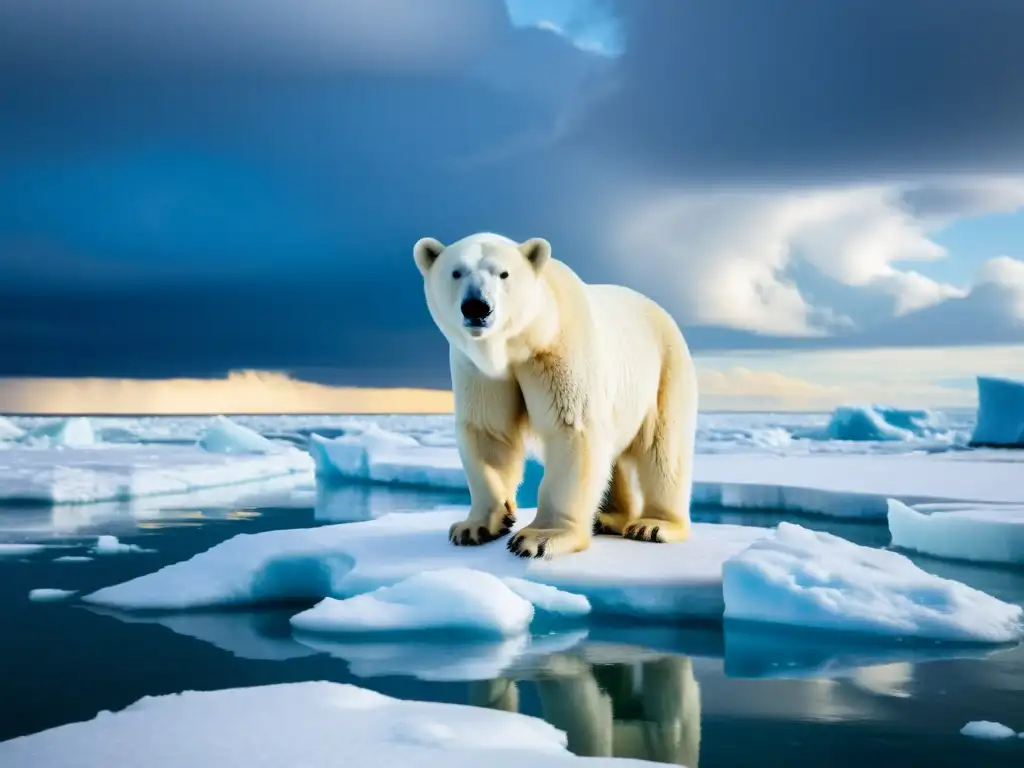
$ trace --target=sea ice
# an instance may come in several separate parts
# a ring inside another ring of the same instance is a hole
[[[312,479],[312,461],[306,452],[290,448],[268,455],[233,455],[210,453],[196,446],[174,445],[136,445],[118,444],[76,448],[59,448],[18,445],[0,451],[0,503],[44,503],[53,504],[122,501],[139,497],[184,494],[203,489],[240,485],[287,476]]]
[[[100,535],[91,551],[95,554],[103,556],[133,553],[150,553],[156,550],[146,549],[136,545],[123,543],[119,541],[117,537],[112,535]]]
[[[978,394],[978,415],[974,431],[971,438],[971,445],[1024,448],[1024,381],[979,376],[977,380]]]
[[[58,563],[88,562],[92,561],[93,558],[86,556],[63,556],[54,559],[53,562]]]
[[[1007,726],[1000,723],[988,721],[973,721],[968,723],[961,729],[960,733],[969,737],[990,740],[1000,740],[1016,736],[1015,731]]]
[[[517,594],[494,575],[465,568],[447,568],[419,573],[390,586],[345,599],[326,598],[312,608],[292,617],[291,625],[299,631],[347,634],[383,634],[399,632],[438,632],[474,635],[486,639],[504,638],[525,633],[535,613],[532,603]]]
[[[0,441],[11,440],[16,440],[22,437],[26,432],[5,417],[0,416]]]
[[[212,424],[206,429],[197,442],[198,446],[207,452],[223,454],[254,454],[261,455],[277,453],[289,447],[275,443],[252,429],[241,425],[222,415],[221,415],[214,418]]]
[[[75,590],[70,590],[43,588],[34,589],[29,592],[29,599],[34,602],[54,602],[61,601],[75,594]]]
[[[507,577],[503,579],[505,585],[522,598],[530,602],[536,610],[553,617],[571,618],[584,616],[592,612],[589,600],[583,595],[571,593],[546,585],[514,577]]]
[[[70,417],[46,423],[25,434],[19,439],[23,442],[34,445],[42,445],[55,448],[83,448],[95,445],[98,441],[91,422],[87,417]]]
[[[811,531],[797,525],[780,523],[772,537],[758,541],[723,565],[723,587],[726,619],[900,638],[917,638],[941,641],[1003,644],[1019,640],[1024,632],[1021,606],[1008,604],[965,585],[924,572],[900,553],[859,546],[830,534]]]
[[[521,560],[506,553],[503,540],[479,547],[452,547],[447,536],[450,525],[466,516],[465,507],[418,513],[396,513],[366,522],[238,535],[190,559],[84,597],[88,603],[129,610],[150,609],[179,610],[203,607],[257,604],[292,599],[348,598],[393,584],[423,571],[455,567],[470,568],[503,577],[518,577],[587,597],[595,613],[661,617],[719,618],[724,610],[721,585],[722,563],[771,531],[762,528],[712,524],[693,524],[691,537],[685,542],[655,545],[614,537],[596,537],[588,551],[549,560]],[[519,527],[529,522],[533,512],[521,509]]]
[[[951,503],[910,506],[895,500],[888,500],[888,524],[894,546],[938,557],[986,563],[1007,564],[1024,564],[1024,505],[1006,505]]]
[[[305,682],[147,697],[116,713],[104,712],[90,721],[73,723],[0,743],[0,765],[55,768],[73,763],[78,768],[108,768],[113,765],[144,765],[148,768],[206,768],[254,765],[303,766],[307,768],[414,765],[423,768],[522,768],[555,768],[578,763],[601,768],[649,768],[650,762],[628,759],[575,757],[566,748],[566,735],[540,719],[500,710],[460,705],[400,700],[358,687],[330,682]]]
[[[0,543],[0,558],[7,557],[22,557],[39,553],[45,550],[47,546],[40,544]]]

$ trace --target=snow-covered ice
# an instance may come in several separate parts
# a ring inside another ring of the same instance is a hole
[[[96,555],[106,556],[133,553],[150,553],[155,550],[146,549],[137,545],[122,543],[116,536],[110,535],[100,535],[97,540],[91,551]]]
[[[235,455],[212,453],[195,446],[110,444],[79,448],[39,448],[27,446],[8,447],[0,451],[0,503],[89,503],[107,501],[120,501],[141,497],[189,493],[201,489],[239,485],[289,475],[312,478],[312,461],[305,451],[289,448],[267,455]]]
[[[438,632],[474,635],[487,639],[504,638],[524,633],[533,619],[534,606],[504,584],[501,579],[489,573],[463,568],[446,568],[419,573],[386,587],[345,599],[326,598],[313,607],[292,617],[291,625],[300,631],[347,634],[383,634],[399,632]]]
[[[1024,381],[981,376],[977,378],[978,398],[979,402],[977,420],[971,439],[971,444],[980,445],[1024,448]]]
[[[549,617],[570,618],[585,616],[591,612],[590,602],[585,596],[568,592],[546,585],[514,577],[506,577],[503,581],[505,585],[522,598],[530,602],[536,610]]]
[[[0,765],[58,768],[74,763],[77,768],[108,768],[113,765],[144,765],[148,768],[206,768],[255,765],[320,767],[413,765],[423,768],[522,768],[557,768],[576,763],[605,768],[649,768],[650,762],[629,759],[578,758],[567,751],[565,734],[538,718],[481,707],[400,700],[350,685],[328,682],[306,682],[202,692],[189,691],[179,694],[145,698],[117,713],[103,712],[91,721],[74,723],[0,743]]]
[[[893,546],[939,557],[993,564],[1024,564],[1024,504],[978,504],[956,503],[923,504],[912,507],[891,499],[888,503],[888,522]]]
[[[1013,729],[1000,723],[988,721],[970,721],[960,731],[961,734],[972,738],[991,740],[999,740],[1016,737],[1016,733]]]
[[[268,454],[280,452],[287,447],[272,441],[255,431],[221,415],[214,418],[212,423],[198,440],[197,445],[204,450],[212,453],[231,454]]]
[[[723,562],[770,533],[767,529],[732,525],[695,524],[689,541],[656,545],[611,537],[597,537],[588,551],[550,560],[524,561],[505,552],[503,540],[479,547],[455,548],[447,540],[449,525],[466,517],[464,507],[420,513],[396,513],[365,522],[237,536],[187,560],[84,597],[88,603],[129,610],[151,609],[180,610],[202,607],[256,604],[287,599],[347,598],[394,584],[413,575],[438,568],[463,567],[488,572],[500,577],[518,577],[587,597],[594,612],[640,616],[717,618],[723,614],[721,575]],[[534,512],[521,509],[519,527],[528,523]]]
[[[771,537],[756,542],[723,565],[723,587],[726,619],[897,638],[916,638],[951,642],[1006,643],[1019,640],[1024,632],[1021,606],[1008,604],[963,584],[926,573],[900,553],[860,546],[830,534],[811,531],[795,524],[780,523]]]
[[[76,591],[72,590],[45,588],[38,588],[29,591],[29,600],[36,602],[55,602],[62,601],[74,595]]]

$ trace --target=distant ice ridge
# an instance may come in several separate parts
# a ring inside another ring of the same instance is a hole
[[[205,435],[210,451],[198,445],[87,444],[71,445],[69,436],[86,434],[86,427],[74,427],[69,419],[58,429],[56,425],[43,426],[49,431],[41,438],[38,430],[28,433],[36,437],[0,449],[0,503],[19,502],[60,504],[126,500],[138,497],[188,493],[203,489],[243,484],[291,475],[312,480],[313,463],[307,453],[291,446],[275,444],[259,435],[224,418],[216,419]]]
[[[999,643],[1020,639],[1022,609],[955,582],[928,574],[897,553],[863,547],[783,522],[776,530],[730,525],[695,524],[690,541],[657,545],[598,536],[588,551],[551,560],[524,561],[506,555],[500,543],[470,548],[452,548],[445,535],[450,524],[466,515],[465,508],[422,513],[392,514],[372,521],[301,530],[284,530],[236,537],[190,559],[84,597],[86,603],[123,610],[177,610],[259,604],[283,600],[336,598],[305,618],[329,627],[333,615],[350,632],[356,617],[382,628],[438,627],[447,609],[431,596],[444,593],[463,601],[462,626],[479,629],[487,610],[465,601],[464,587],[435,577],[427,589],[393,586],[424,572],[458,568],[489,573],[501,579],[513,577],[587,598],[595,613],[662,618],[725,618],[877,636],[911,636],[930,640]],[[538,606],[552,596],[530,595],[521,588],[512,590]],[[505,603],[519,605],[500,589],[496,592]],[[397,592],[371,593],[392,586]]]
[[[992,564],[1024,564],[1024,504],[939,503],[910,506],[891,499],[888,503],[888,523],[894,546],[938,557]]]
[[[977,421],[971,440],[972,445],[984,446],[1024,448],[1024,381],[979,376],[977,380],[979,407]]]
[[[16,440],[22,437],[26,432],[5,417],[0,416],[0,441]]]
[[[827,425],[822,429],[812,429],[797,431],[794,436],[820,440],[875,442],[908,441],[926,437],[946,436],[948,430],[940,424],[935,414],[930,411],[921,409],[904,409],[881,405],[845,405],[834,409]]]
[[[0,743],[0,764],[9,766],[103,768],[115,765],[142,765],[152,768],[270,765],[315,767],[415,765],[419,768],[523,768],[558,768],[577,764],[602,768],[650,768],[650,762],[625,758],[578,758],[566,749],[566,734],[538,718],[483,707],[399,700],[355,686],[323,681],[282,684],[204,692],[187,691],[179,694],[145,698],[116,713],[103,712],[91,721],[73,723]]]
[[[90,420],[86,417],[70,417],[46,423],[22,435],[18,441],[28,445],[41,447],[64,448],[81,448],[93,446],[99,442]]]

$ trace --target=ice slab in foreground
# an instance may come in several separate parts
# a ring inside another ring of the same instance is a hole
[[[0,451],[0,503],[85,503],[126,500],[139,497],[187,493],[202,489],[243,484],[287,475],[312,476],[312,462],[308,454],[296,448],[265,455],[232,455],[211,453],[194,446],[168,445],[134,445],[120,444],[80,448],[52,448],[14,447]]]
[[[480,707],[399,700],[354,686],[328,682],[298,683],[148,697],[116,713],[104,712],[91,721],[75,723],[0,743],[0,765],[62,768],[72,763],[78,768],[108,768],[115,765],[144,765],[148,768],[221,768],[225,766],[267,765],[336,768],[340,766],[389,766],[412,765],[422,768],[521,768],[558,768],[573,762],[610,768],[647,768],[650,762],[627,759],[574,757],[565,747],[566,735],[538,718]]]
[[[286,599],[347,598],[393,584],[424,571],[455,567],[470,568],[503,577],[518,577],[588,597],[594,612],[640,616],[720,618],[724,609],[721,586],[722,563],[771,532],[765,528],[697,523],[688,542],[656,545],[613,537],[596,537],[589,551],[550,560],[525,561],[507,553],[503,539],[480,547],[454,547],[447,540],[449,525],[465,517],[465,507],[421,513],[394,513],[371,521],[307,529],[271,531],[252,535],[239,535],[187,560],[87,596],[86,602],[129,610],[181,610],[202,607],[258,604]],[[521,509],[517,528],[529,522],[534,512]]]
[[[963,584],[926,573],[900,553],[859,546],[830,534],[812,531],[790,523],[780,523],[772,537],[756,542],[723,565],[723,585],[726,619],[905,639],[911,638],[970,643],[1007,643],[1019,640],[1024,632],[1021,606],[1008,604]]]
[[[977,382],[979,403],[977,420],[971,440],[971,445],[980,445],[1024,448],[1024,381],[987,377],[978,377]]]
[[[894,546],[937,557],[993,564],[1024,564],[1024,504],[1012,505],[950,503],[917,505],[912,507],[895,500],[888,500],[888,523]]]

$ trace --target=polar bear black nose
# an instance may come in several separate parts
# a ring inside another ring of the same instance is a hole
[[[484,319],[491,314],[492,308],[484,301],[478,298],[469,298],[461,303],[461,311],[465,319],[473,321],[479,321]]]

